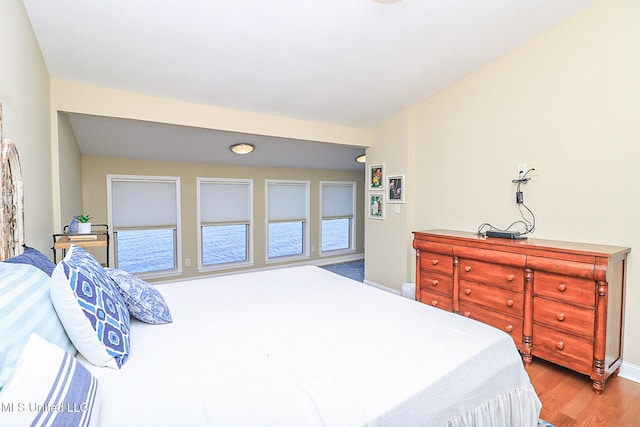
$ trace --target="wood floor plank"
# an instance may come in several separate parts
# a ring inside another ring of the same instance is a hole
[[[640,426],[640,384],[620,377],[611,377],[607,380],[603,394],[598,395],[593,392],[591,380],[586,376],[574,372],[539,359],[534,359],[533,363],[527,367],[527,371],[534,387],[543,405],[540,417],[558,427],[625,427]]]

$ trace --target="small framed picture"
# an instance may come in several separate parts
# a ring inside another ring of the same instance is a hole
[[[380,192],[381,193],[377,193],[371,192],[373,193],[369,193],[369,200],[368,217],[374,219],[384,219],[385,210],[384,199],[384,193]]]
[[[404,186],[405,179],[404,175],[391,175],[387,177],[387,188],[386,192],[387,196],[387,203],[405,203],[405,184]]]
[[[384,190],[384,164],[379,164],[377,165],[369,165],[369,175],[368,177],[369,181],[369,190]]]

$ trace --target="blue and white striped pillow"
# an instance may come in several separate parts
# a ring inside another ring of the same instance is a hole
[[[100,409],[100,395],[97,381],[84,366],[68,353],[48,342],[36,334],[32,334],[19,359],[14,373],[0,393],[0,426],[26,426],[30,425],[49,426],[97,426]]]
[[[0,263],[0,389],[10,376],[20,355],[32,332],[36,333],[75,356],[76,350],[67,335],[55,311],[50,298],[50,279],[48,275],[32,265],[20,264]]]

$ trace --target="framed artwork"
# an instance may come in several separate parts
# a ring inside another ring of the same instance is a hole
[[[370,165],[369,168],[368,181],[369,179],[369,190],[384,190],[384,164],[379,164],[377,165]]]
[[[405,184],[404,186],[405,179],[404,175],[393,175],[387,177],[387,188],[386,192],[387,196],[387,203],[405,203]]]
[[[384,219],[385,208],[384,201],[384,193],[380,192],[381,193],[377,193],[371,192],[373,193],[369,193],[369,198],[368,217],[374,219]]]

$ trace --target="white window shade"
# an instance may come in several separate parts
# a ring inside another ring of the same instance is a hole
[[[250,200],[251,194],[249,182],[226,182],[222,181],[214,182],[201,181],[200,184],[200,207],[201,223],[217,223],[246,222],[250,222]]]
[[[132,180],[118,180],[114,179],[111,186],[112,196],[112,220],[114,228],[146,227],[163,226],[175,226],[177,222],[176,181]]]
[[[301,183],[285,182],[268,182],[267,186],[268,206],[268,222],[283,221],[299,221],[307,219],[308,194],[308,182]]]
[[[322,183],[322,218],[352,217],[354,213],[354,185],[351,183]]]

